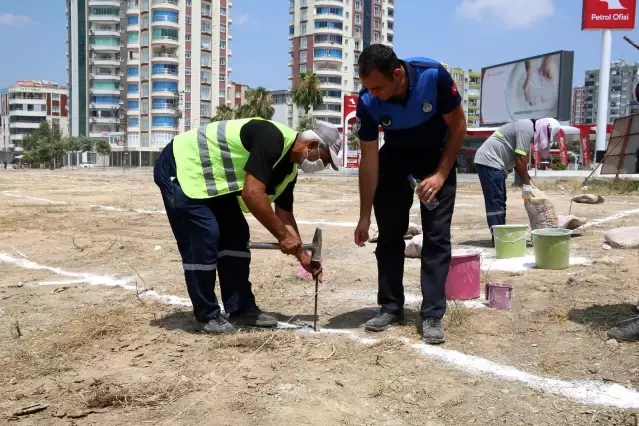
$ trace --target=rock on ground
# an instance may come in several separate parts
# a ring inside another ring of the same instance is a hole
[[[581,195],[574,196],[571,201],[578,203],[597,204],[604,203],[604,199],[601,195],[595,194],[579,194]]]
[[[614,248],[623,248],[630,249],[639,248],[639,227],[622,227],[612,229],[605,233],[605,242],[610,246]]]

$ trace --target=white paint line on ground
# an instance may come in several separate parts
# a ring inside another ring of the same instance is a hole
[[[537,268],[534,254],[519,258],[501,259],[496,259],[494,253],[487,254],[482,252],[481,259],[481,269],[485,271],[523,272],[524,271]],[[591,261],[583,257],[570,256],[569,263],[571,266],[580,265],[592,265]]]
[[[607,217],[599,219],[595,219],[586,223],[577,229],[582,229],[600,225],[609,222],[613,221],[632,215],[639,214],[639,209],[630,210],[622,211],[614,215]]]
[[[514,367],[500,364],[477,356],[465,354],[451,349],[419,343],[414,343],[407,339],[399,339],[405,344],[415,349],[421,354],[430,358],[434,358],[470,373],[477,374],[482,374],[505,380],[522,383],[532,388],[556,395],[560,395],[583,404],[612,406],[623,409],[639,408],[639,392],[620,385],[588,380],[570,381],[539,376],[525,372]],[[28,260],[15,258],[0,252],[0,261],[13,264],[26,269],[46,270],[56,274],[71,277],[76,277],[91,285],[117,286],[134,292],[136,287],[129,284],[134,278],[123,279],[110,276],[71,272],[58,268],[40,265]],[[184,306],[192,306],[187,298],[169,295],[163,295],[150,290],[140,295],[140,297],[156,300],[166,304]],[[372,344],[379,340],[362,336],[355,330],[319,329],[319,333],[344,335],[362,344]],[[302,331],[308,331],[308,326],[297,326],[290,324],[279,323],[282,328],[296,329]]]
[[[60,202],[48,199],[33,197],[15,194],[10,193],[6,192],[3,192],[3,195],[11,197],[26,199],[35,201],[39,201],[46,202],[52,204],[58,204],[63,205],[68,203],[63,202]]]
[[[166,214],[166,210],[156,209],[125,209],[107,205],[90,205],[91,208],[95,208],[111,212],[133,212],[145,214]]]

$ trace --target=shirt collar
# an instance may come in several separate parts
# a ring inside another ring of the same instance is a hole
[[[404,61],[401,61],[407,71],[409,80],[409,88],[414,86],[417,82],[418,74],[414,67],[409,63]]]

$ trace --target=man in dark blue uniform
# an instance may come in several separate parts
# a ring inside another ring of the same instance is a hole
[[[421,309],[423,342],[434,344],[444,343],[444,333],[441,321],[446,309],[445,290],[451,255],[451,240],[450,229],[456,193],[456,173],[454,168],[466,131],[466,122],[460,96],[450,75],[442,65],[433,60],[419,57],[400,61],[390,47],[375,44],[362,51],[358,62],[360,78],[365,89],[361,90],[357,107],[358,131],[362,152],[359,171],[360,199],[360,218],[355,233],[355,243],[362,247],[367,240],[372,207],[374,207],[379,233],[376,255],[378,267],[378,303],[381,307],[380,313],[366,323],[365,328],[370,331],[381,331],[395,323],[402,322],[404,301],[403,278],[405,244],[403,238],[408,228],[410,208],[413,202],[413,193],[408,178],[411,173],[420,181],[416,191],[420,199],[423,234],[423,245],[421,259],[421,287],[423,298]],[[378,151],[378,125],[383,127],[385,144]],[[430,210],[423,204],[437,200],[439,204]]]

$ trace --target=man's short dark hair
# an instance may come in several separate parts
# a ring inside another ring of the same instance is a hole
[[[392,48],[388,46],[380,44],[373,44],[363,50],[359,57],[358,63],[359,73],[360,77],[366,78],[373,70],[377,70],[383,75],[390,80],[392,80],[393,71],[401,66],[401,63]]]

